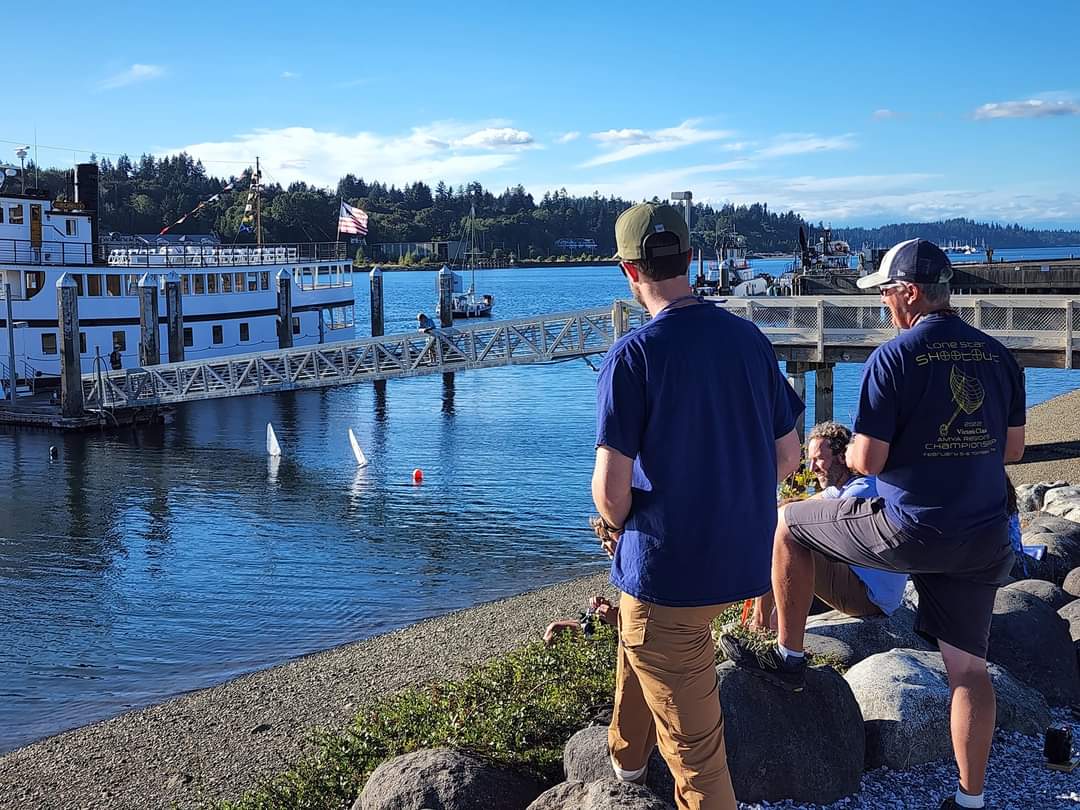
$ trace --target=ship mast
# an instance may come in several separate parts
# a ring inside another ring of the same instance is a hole
[[[255,180],[256,188],[256,197],[255,201],[256,211],[256,237],[258,246],[262,246],[261,215],[261,173],[259,163],[259,158],[257,155],[256,160]]]

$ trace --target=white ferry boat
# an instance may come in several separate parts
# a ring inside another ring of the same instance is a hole
[[[104,359],[107,369],[110,355],[117,349],[122,367],[138,367],[139,325],[137,283],[144,274],[156,276],[163,292],[165,276],[175,271],[181,282],[185,360],[277,349],[277,271],[288,269],[293,278],[291,330],[295,347],[352,339],[355,335],[351,266],[341,243],[219,245],[156,244],[151,240],[128,237],[121,242],[97,242],[97,165],[81,164],[76,170],[75,202],[50,201],[46,193],[30,189],[17,193],[0,189],[0,300],[6,283],[10,285],[16,372],[20,383],[58,377],[60,372],[56,283],[64,273],[74,279],[78,289],[79,336],[82,372],[94,372],[96,355]],[[168,362],[164,296],[159,294],[161,363]],[[7,339],[0,340],[0,379],[8,380]],[[0,339],[7,332],[5,302],[0,301]]]

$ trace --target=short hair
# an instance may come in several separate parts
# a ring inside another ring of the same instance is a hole
[[[817,439],[827,441],[834,455],[839,455],[843,454],[852,437],[852,433],[846,426],[834,421],[828,421],[814,425],[807,439],[807,446],[811,440]]]
[[[949,303],[950,299],[950,287],[948,283],[915,283],[914,285],[919,289],[921,294],[928,304],[933,305],[945,305]]]
[[[649,281],[659,281],[677,277],[687,273],[690,263],[688,252],[679,250],[675,253],[628,261]],[[657,234],[649,234],[649,246],[669,247],[673,245],[679,247],[679,242],[677,234],[664,232]]]

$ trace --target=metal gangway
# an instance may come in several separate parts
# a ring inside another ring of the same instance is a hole
[[[514,365],[551,363],[603,354],[620,335],[647,322],[649,314],[633,302],[617,301],[609,308],[598,308],[305,347],[292,348],[82,375],[86,408],[136,407],[170,404],[225,397],[350,384],[359,382]],[[755,323],[771,341],[780,360],[825,364],[863,361],[874,348],[897,334],[878,295],[842,295],[818,297],[775,297],[708,299],[715,304]],[[962,318],[1000,340],[1025,366],[1072,368],[1080,353],[1080,296],[953,296],[952,303]],[[716,349],[739,351],[736,345]]]
[[[604,353],[622,333],[645,322],[649,315],[643,310],[620,300],[613,307],[552,314],[355,340],[113,371],[99,370],[82,376],[85,406],[89,409],[162,405],[226,397],[321,387],[511,365],[560,362]]]

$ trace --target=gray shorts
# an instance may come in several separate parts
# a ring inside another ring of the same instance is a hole
[[[986,655],[996,590],[1007,582],[1014,560],[1004,516],[999,526],[958,537],[945,536],[928,541],[911,536],[887,519],[883,498],[815,499],[789,504],[785,509],[784,520],[797,543],[835,560],[863,567],[910,574],[920,598],[915,630],[934,644],[939,640],[983,659]]]

